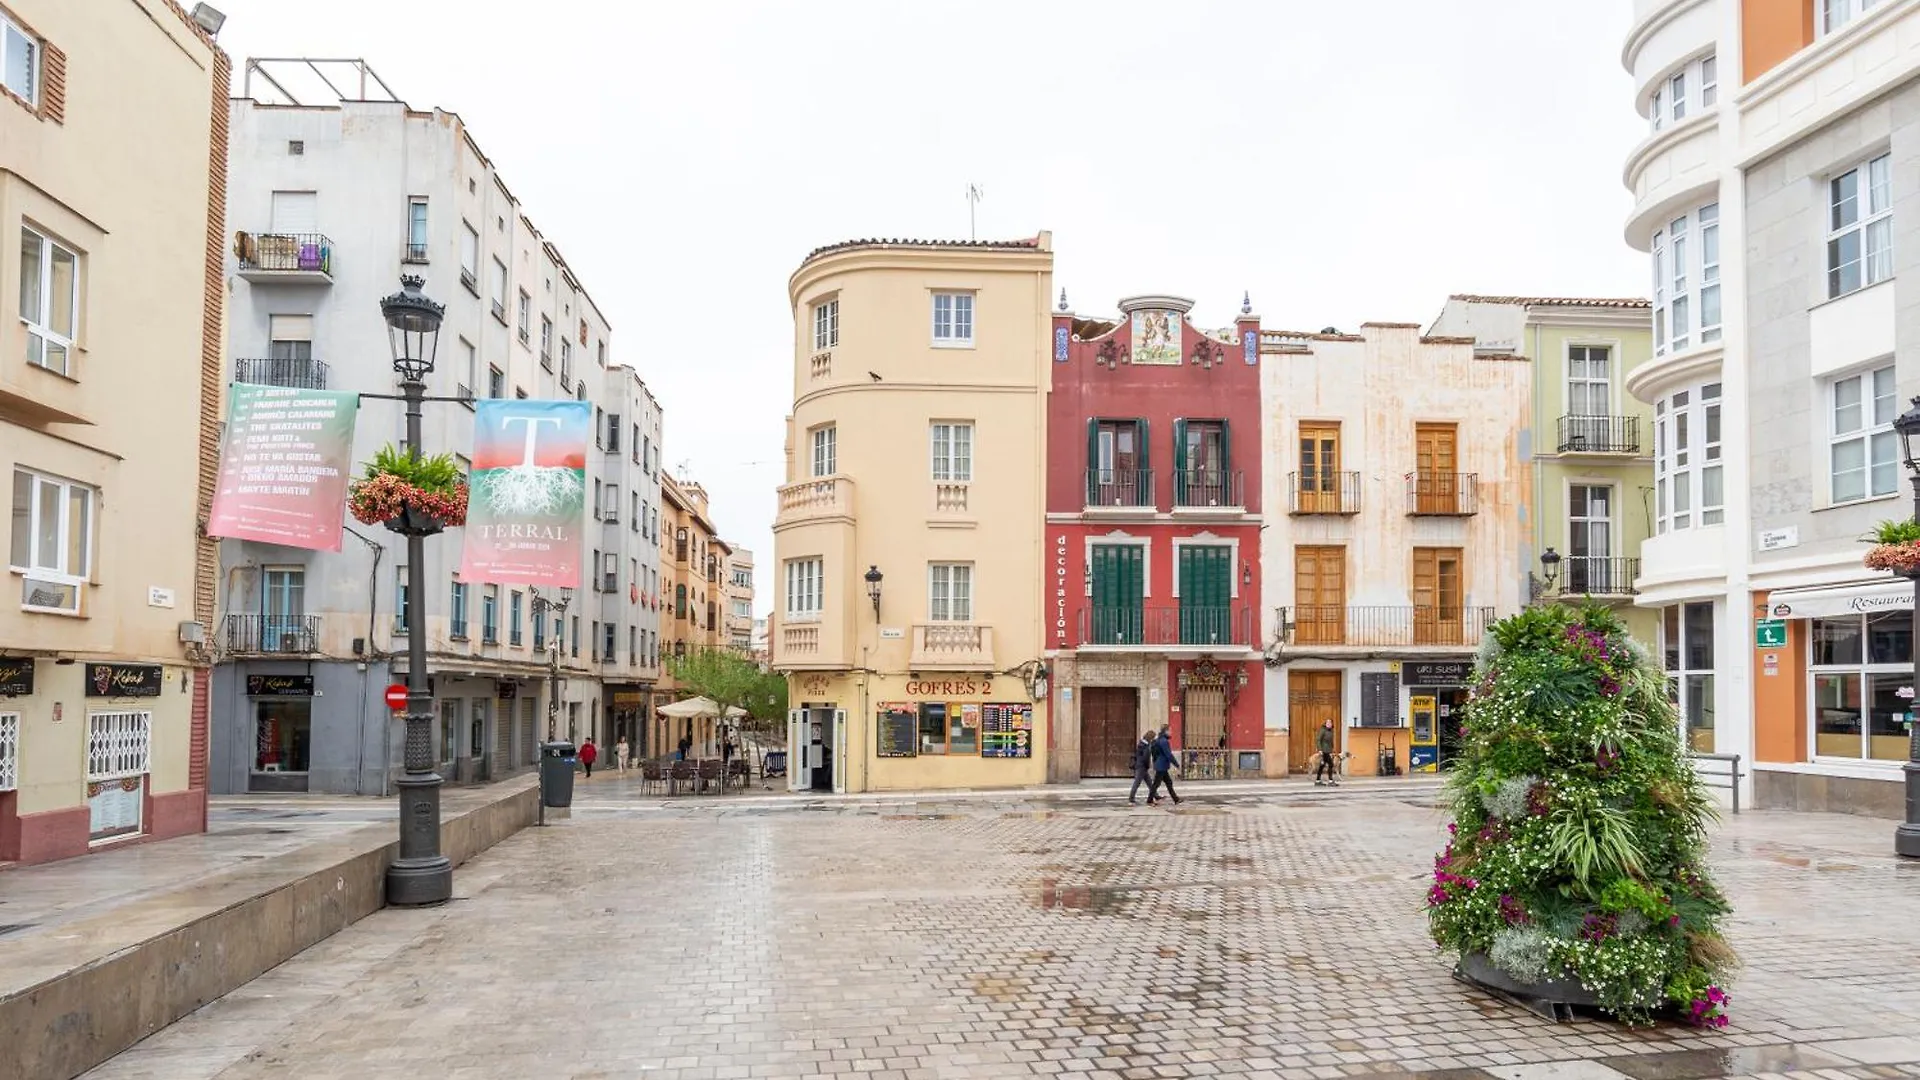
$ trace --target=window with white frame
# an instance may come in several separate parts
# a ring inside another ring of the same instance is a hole
[[[506,305],[508,290],[508,270],[505,264],[496,258],[492,262],[491,306],[494,317],[504,324],[507,318]]]
[[[1653,316],[1656,356],[1685,350],[1695,345],[1712,343],[1721,339],[1720,264],[1717,202],[1676,217],[1652,236]]]
[[[79,614],[82,606],[83,589],[89,580],[92,558],[92,529],[95,489],[74,482],[17,468],[13,474],[10,569],[23,577],[21,597],[22,609],[63,614]]]
[[[972,622],[973,568],[972,563],[930,563],[929,568],[929,619],[934,622]]]
[[[4,11],[0,11],[0,85],[31,105],[39,105],[38,93],[40,66],[40,42],[8,18]]]
[[[1659,534],[1724,523],[1724,469],[1721,415],[1721,387],[1719,382],[1676,392],[1655,402],[1656,530]]]
[[[973,344],[974,293],[934,293],[932,299],[932,331],[934,344],[944,346],[969,346]]]
[[[1660,131],[1670,123],[1678,123],[1696,111],[1713,107],[1717,101],[1717,57],[1710,53],[1684,63],[1656,85],[1651,94],[1648,112],[1652,131]]]
[[[1604,417],[1609,415],[1612,407],[1611,362],[1611,347],[1604,345],[1575,345],[1568,348],[1567,391],[1567,414],[1573,417]]]
[[[820,618],[823,606],[823,592],[822,583],[823,561],[818,558],[788,560],[786,564],[787,617],[796,621],[811,621]]]
[[[832,425],[826,425],[812,430],[811,467],[813,477],[824,477],[832,475],[837,472],[837,428]]]
[[[1713,753],[1715,745],[1715,719],[1714,686],[1715,679],[1714,606],[1711,602],[1695,602],[1666,607],[1663,612],[1660,634],[1664,667],[1668,677],[1670,698],[1678,707],[1683,738],[1692,753]]]
[[[1816,0],[1817,17],[1816,21],[1819,34],[1823,35],[1836,32],[1874,6],[1879,0]]]
[[[971,451],[973,439],[973,425],[969,423],[938,422],[931,426],[932,477],[935,482],[971,482]]]
[[[19,315],[27,330],[27,362],[67,376],[71,374],[71,353],[77,333],[79,305],[79,255],[36,229],[21,227]]]
[[[1891,424],[1898,412],[1894,386],[1895,367],[1888,365],[1872,371],[1836,379],[1830,385],[1830,502],[1837,504],[1897,493],[1897,439]]]
[[[472,225],[463,221],[460,252],[462,282],[477,295],[478,289],[479,234]]]
[[[1892,265],[1890,154],[1883,154],[1832,178],[1828,185],[1829,213],[1826,264],[1828,298],[1838,297],[1891,277]]]
[[[86,780],[95,782],[136,777],[150,772],[151,723],[152,713],[148,711],[89,712],[88,717],[89,738]]]
[[[20,714],[16,712],[0,713],[0,791],[16,791],[18,776]]]
[[[813,308],[813,346],[816,351],[830,349],[838,345],[838,301],[835,297],[817,304]]]
[[[1910,750],[1904,720],[1913,703],[1903,695],[1913,684],[1913,615],[1907,611],[1810,619],[1810,748],[1814,757],[1891,762],[1905,761]]]

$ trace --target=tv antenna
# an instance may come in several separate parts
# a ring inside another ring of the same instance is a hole
[[[977,234],[975,222],[975,208],[984,195],[983,187],[974,183],[968,183],[966,192],[966,196],[969,206],[969,220],[970,242],[977,241]]]

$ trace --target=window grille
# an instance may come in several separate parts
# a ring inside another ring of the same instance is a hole
[[[143,775],[150,771],[151,724],[152,713],[147,711],[89,713],[88,781],[102,781]]]

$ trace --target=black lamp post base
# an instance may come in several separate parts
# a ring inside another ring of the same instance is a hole
[[[397,861],[389,868],[386,878],[386,891],[387,903],[392,906],[430,906],[447,902],[451,898],[452,884],[452,864],[446,856],[434,856],[417,862]]]
[[[1904,767],[1906,821],[1896,829],[1895,850],[1897,854],[1904,857],[1920,859],[1920,761],[1909,760]]]

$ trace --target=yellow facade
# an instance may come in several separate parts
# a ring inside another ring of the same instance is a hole
[[[0,843],[0,860],[38,861],[78,854],[103,840],[201,831],[205,824],[205,639],[212,633],[216,549],[198,530],[210,500],[221,402],[227,58],[177,5],[161,0],[95,5],[52,0],[9,0],[1,6],[10,56],[0,96],[0,402],[0,463],[12,496],[12,526],[0,613]],[[115,753],[88,752],[105,739]]]
[[[1029,240],[1000,243],[854,242],[821,249],[808,256],[789,282],[794,321],[794,406],[788,421],[786,482],[779,490],[775,525],[774,610],[768,631],[772,667],[789,677],[790,780],[795,787],[849,791],[1009,787],[1043,783],[1049,734],[1043,659],[1045,407],[1050,361],[1051,236],[1045,232]]]
[[[683,734],[692,739],[695,756],[717,756],[720,750],[716,726],[709,720],[675,720],[657,715],[657,707],[690,694],[673,677],[673,661],[706,649],[722,647],[726,641],[726,567],[732,548],[719,538],[709,516],[707,492],[698,483],[661,472],[661,576],[659,626],[662,671],[644,751],[654,757],[674,750]]]

